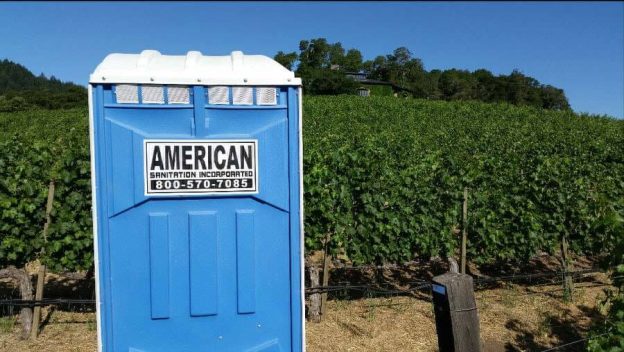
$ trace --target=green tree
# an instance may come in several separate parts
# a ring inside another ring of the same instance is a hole
[[[333,65],[337,65],[339,68],[344,65],[345,55],[345,51],[340,42],[329,45],[328,54],[328,58],[327,56],[328,61],[325,65],[325,68],[332,68]]]
[[[329,56],[330,46],[325,38],[317,38],[309,41],[305,40],[300,41],[299,50],[300,50],[299,59],[299,66],[297,72],[302,75],[308,70],[324,68],[329,68]]]
[[[298,54],[295,52],[285,53],[282,51],[278,51],[278,53],[274,56],[274,60],[276,61],[286,68],[290,70],[293,70],[295,64],[298,59]]]
[[[343,73],[327,69],[315,69],[313,70],[309,70],[303,79],[304,90],[308,93],[322,95],[352,94],[358,86],[358,83],[351,79],[346,77]]]
[[[565,95],[563,90],[549,85],[541,87],[541,95],[542,107],[547,109],[560,110],[569,110],[571,109],[568,101]]]
[[[443,99],[448,100],[469,100],[475,98],[475,92],[477,85],[476,81],[468,71],[452,69],[443,71],[440,77],[438,85]]]
[[[373,59],[364,61],[360,51],[353,48],[346,51],[340,42],[330,43],[324,37],[309,40],[302,40],[299,44],[299,53],[285,53],[281,51],[276,54],[275,59],[291,70],[298,61],[296,74],[303,79],[304,85],[309,94],[334,94],[353,93],[356,86],[349,80],[338,77],[346,72],[365,72],[370,79],[385,81],[405,89],[404,94],[419,98],[453,100],[477,100],[487,102],[505,102],[520,106],[524,105],[555,110],[571,110],[564,91],[555,87],[541,84],[538,80],[514,69],[509,75],[495,75],[485,69],[480,69],[473,72],[455,69],[427,71],[421,59],[415,57],[408,47],[397,47],[391,54],[377,56]]]
[[[346,53],[340,42],[334,43],[330,43],[324,38],[318,38],[309,40],[301,40],[299,47],[299,63],[297,67],[296,74],[302,78],[304,88],[308,94],[354,94],[357,87],[357,83],[351,79],[345,76],[344,71],[359,71],[362,64],[362,55],[358,50],[350,49]]]
[[[475,79],[477,84],[475,93],[477,98],[482,101],[489,102],[493,102],[498,101],[496,93],[497,91],[497,80],[495,76],[489,71],[485,69],[480,69],[473,72],[473,75]]]
[[[344,56],[344,60],[342,65],[342,69],[346,71],[359,72],[362,68],[363,61],[363,57],[360,51],[356,49],[349,49]]]
[[[386,79],[388,75],[387,70],[387,61],[385,56],[379,55],[375,59],[364,62],[362,66],[364,70],[368,73],[371,78],[378,80],[382,80]]]

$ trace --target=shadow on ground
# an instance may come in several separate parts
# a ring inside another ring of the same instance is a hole
[[[578,305],[576,311],[565,309],[560,315],[546,314],[538,331],[532,331],[526,328],[522,322],[516,319],[510,319],[505,326],[508,329],[517,333],[515,340],[506,344],[504,351],[542,351],[547,350],[556,346],[563,346],[556,351],[581,352],[586,350],[586,343],[585,338],[591,325],[598,320],[601,316],[597,309],[588,307],[583,305]],[[535,334],[543,334],[548,337],[548,341],[558,341],[553,345],[537,341],[544,341]]]

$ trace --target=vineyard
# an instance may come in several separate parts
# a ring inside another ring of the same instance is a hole
[[[458,243],[456,234],[460,221],[463,188],[469,188],[468,258],[477,263],[522,261],[540,252],[552,252],[559,248],[562,238],[566,238],[572,251],[582,254],[604,253],[611,250],[615,239],[622,235],[620,224],[624,215],[624,121],[501,104],[488,104],[473,102],[437,102],[389,97],[307,97],[304,101],[304,160],[306,251],[321,249],[326,238],[330,238],[330,250],[337,256],[355,264],[392,263],[454,254]],[[0,267],[24,264],[39,257],[54,271],[89,269],[92,264],[90,182],[87,109],[49,111],[39,110],[0,114]],[[48,183],[52,179],[56,180],[56,193],[50,230],[46,240],[41,239]]]

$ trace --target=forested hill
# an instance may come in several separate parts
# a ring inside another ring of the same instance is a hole
[[[354,48],[345,50],[340,42],[330,43],[323,37],[310,40],[301,40],[298,51],[287,53],[280,51],[273,58],[290,70],[294,70],[297,76],[302,78],[304,89],[307,95],[356,95],[361,88],[372,90],[371,95],[393,95],[432,100],[454,101],[458,100],[494,103],[504,102],[519,106],[530,106],[552,110],[571,110],[563,89],[541,83],[536,79],[514,69],[510,74],[496,75],[485,69],[473,71],[454,69],[438,70],[426,70],[422,60],[414,56],[408,48],[401,47],[386,55],[380,55],[371,60],[364,60],[361,52]],[[5,59],[0,62],[0,112],[11,112],[35,108],[55,109],[87,106],[86,88],[69,82],[63,82],[53,76],[35,75],[22,65]]]
[[[453,101],[460,100],[473,100],[491,103],[504,102],[520,106],[529,106],[554,110],[570,110],[569,102],[562,89],[541,83],[536,79],[526,75],[517,69],[508,74],[496,75],[485,69],[471,71],[452,68],[444,70],[426,70],[423,61],[417,57],[406,47],[400,47],[386,55],[379,55],[371,60],[364,60],[361,52],[356,48],[345,49],[340,42],[330,43],[324,37],[308,40],[302,40],[299,45],[299,50],[288,53],[280,51],[273,57],[286,67],[295,70],[297,76],[302,78],[306,94],[321,95],[354,94],[356,88],[366,82],[349,79],[350,74],[354,73],[366,77],[367,81],[384,82],[400,88],[400,94],[424,99]],[[381,95],[379,91],[374,91],[372,95]]]
[[[38,107],[50,109],[68,108],[86,105],[87,99],[86,88],[69,82],[63,82],[53,76],[47,77],[43,74],[36,76],[24,66],[6,59],[0,61],[0,111],[8,112],[22,110],[29,107]]]

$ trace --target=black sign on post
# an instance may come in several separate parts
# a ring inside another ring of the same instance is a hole
[[[439,349],[440,352],[481,352],[481,347],[478,314],[473,289],[473,280],[471,276],[457,273],[447,273],[433,278],[432,290]]]

